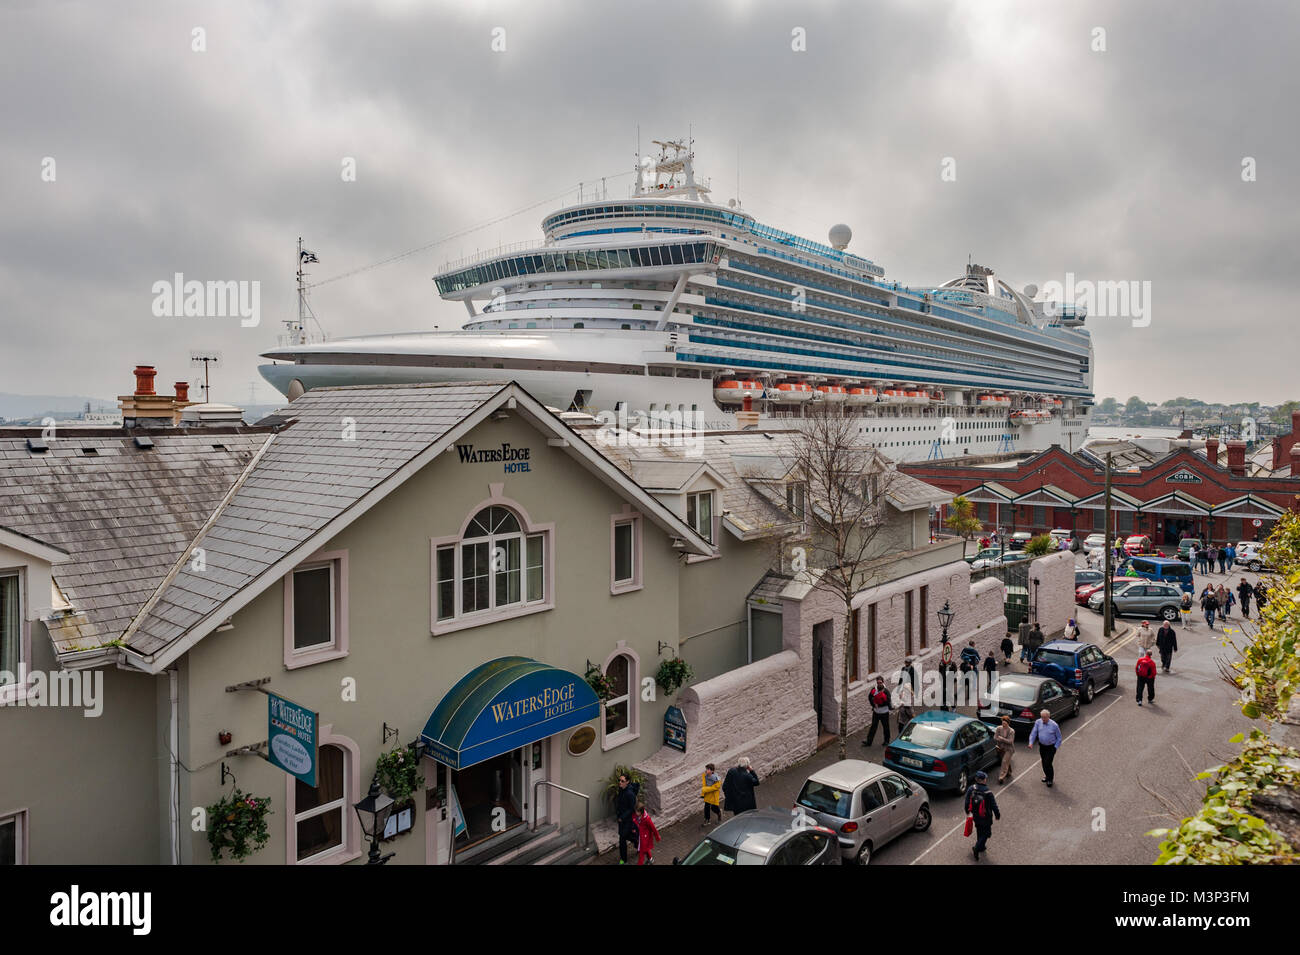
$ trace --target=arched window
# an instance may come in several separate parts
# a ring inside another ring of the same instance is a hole
[[[604,672],[613,685],[614,695],[603,705],[602,734],[602,749],[606,751],[639,737],[639,709],[637,702],[640,685],[640,663],[638,655],[623,641],[619,641],[614,651],[605,661]]]
[[[498,612],[512,612],[546,606],[548,601],[546,568],[549,528],[530,529],[511,508],[497,503],[480,509],[468,523],[460,539],[435,541],[434,569],[435,623],[455,621],[478,614],[493,616]]]

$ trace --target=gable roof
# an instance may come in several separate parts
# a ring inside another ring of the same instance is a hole
[[[572,431],[517,384],[495,382],[357,386],[310,390],[279,415],[292,422],[271,441],[188,545],[176,551],[172,569],[123,634],[127,662],[149,672],[159,672],[258,595],[496,411],[509,407],[558,440],[554,443],[640,509],[647,518],[696,554],[712,554],[712,547],[661,503],[640,488],[585,442],[572,440]],[[201,570],[190,559],[195,548],[202,548],[205,563]],[[344,436],[344,423],[351,425],[351,437]]]
[[[110,433],[58,435],[44,452],[33,452],[27,447],[27,431],[0,432],[0,522],[9,530],[64,552],[64,559],[54,563],[54,577],[65,598],[81,613],[76,639],[95,646],[120,635],[138,608],[164,578],[176,556],[192,538],[270,434],[267,429],[237,428],[233,429],[148,429],[153,448],[139,448],[131,431],[116,428]]]

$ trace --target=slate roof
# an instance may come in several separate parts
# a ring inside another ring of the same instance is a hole
[[[131,650],[148,655],[161,650],[197,624],[363,498],[508,385],[500,383],[450,383],[438,385],[359,386],[310,390],[281,413],[293,422],[275,436],[240,486],[195,543],[205,551],[206,569],[196,570],[184,559],[153,604],[144,609],[126,641]],[[356,432],[349,441],[343,430],[349,419]]]
[[[26,443],[33,430],[0,431],[0,525],[68,552],[69,558],[54,566],[55,579],[65,598],[83,615],[67,622],[72,631],[65,649],[94,647],[120,636],[139,607],[159,583],[256,452],[271,436],[266,429],[217,429],[124,431],[119,429],[57,434],[45,452],[32,452]],[[155,445],[147,450],[135,446],[136,433],[147,433]]]

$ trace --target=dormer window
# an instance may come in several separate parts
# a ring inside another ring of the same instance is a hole
[[[805,485],[801,483],[791,483],[786,486],[787,509],[797,518],[801,520],[805,517]]]
[[[713,491],[687,494],[687,524],[699,534],[703,539],[712,544],[713,540]]]

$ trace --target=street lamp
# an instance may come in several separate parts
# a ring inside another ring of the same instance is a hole
[[[948,631],[955,614],[950,608],[950,602],[946,599],[943,608],[936,613],[941,626],[941,640],[942,648],[940,668],[942,676],[942,704],[941,709],[948,710],[948,695],[950,676],[954,668]],[[957,692],[954,686],[954,698]]]
[[[389,853],[381,857],[379,844],[395,801],[380,789],[377,771],[372,780],[367,796],[354,805],[360,824],[362,832],[370,838],[371,844],[367,865],[384,865],[395,853]]]
[[[942,633],[942,642],[948,642],[948,631],[955,613],[951,611],[949,601],[946,600],[942,609],[936,612],[941,625]]]

